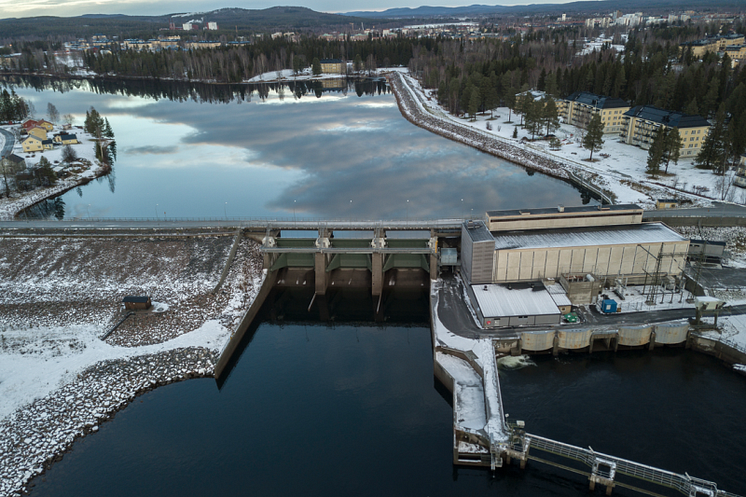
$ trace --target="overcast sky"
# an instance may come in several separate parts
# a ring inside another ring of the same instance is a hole
[[[295,0],[248,0],[236,2],[220,3],[202,0],[165,1],[139,0],[0,0],[0,18],[48,16],[62,16],[66,17],[87,14],[161,15],[181,12],[204,12],[226,7],[237,7],[249,9],[261,9],[279,5],[298,5],[322,12],[344,12],[360,10],[382,10],[398,7],[417,7],[422,5],[455,6],[469,5],[477,3],[492,5],[518,5],[551,3],[556,4],[567,3],[571,0],[532,0],[524,2],[512,0],[501,0],[484,2],[477,0],[447,0],[443,3],[427,0],[420,2],[413,0],[306,0],[302,2]]]

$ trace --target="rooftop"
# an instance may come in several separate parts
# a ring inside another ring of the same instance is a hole
[[[501,285],[497,284],[479,285],[472,285],[472,289],[482,314],[485,318],[492,317],[524,316],[533,315],[556,315],[560,312],[553,298],[541,283],[535,283],[533,287],[528,284],[521,284]]]
[[[466,232],[469,236],[472,242],[476,242],[491,241],[493,238],[493,236],[487,228],[484,222],[479,220],[475,221],[465,221],[463,225]]]
[[[601,96],[587,92],[576,92],[568,96],[567,100],[581,103],[602,109],[629,107],[629,103],[619,98],[605,96]]]
[[[565,207],[540,208],[528,209],[521,209],[494,211],[487,211],[486,214],[489,217],[500,217],[529,215],[540,215],[564,213],[565,214],[594,212],[605,211],[615,211],[638,210],[642,211],[642,207],[635,204],[613,204],[609,205],[589,205]]]
[[[646,244],[668,242],[688,242],[688,238],[682,236],[661,223],[643,223],[645,224],[608,227],[572,229],[547,230],[512,232],[499,233],[495,237],[495,250],[525,249],[563,247],[604,246],[626,244]]]
[[[687,128],[696,127],[709,127],[710,123],[701,116],[684,114],[679,112],[675,112],[661,109],[651,106],[636,106],[625,113],[624,116],[634,117],[651,121],[665,125],[669,127]]]

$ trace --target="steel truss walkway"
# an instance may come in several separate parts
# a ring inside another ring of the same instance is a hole
[[[692,477],[687,474],[679,474],[620,458],[597,452],[590,448],[582,448],[528,433],[522,434],[518,433],[513,437],[511,454],[523,461],[529,459],[548,464],[570,471],[588,475],[591,491],[598,484],[606,486],[606,492],[608,496],[616,485],[652,495],[658,494],[616,481],[617,475],[623,475],[676,490],[689,497],[739,497],[734,494],[718,489],[714,482]],[[592,470],[588,473],[550,461],[527,455],[530,448],[580,462]]]

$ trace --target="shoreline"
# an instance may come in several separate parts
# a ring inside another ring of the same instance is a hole
[[[712,197],[664,184],[656,178],[645,180],[625,174],[605,174],[606,166],[601,165],[602,170],[563,159],[546,151],[534,150],[518,141],[508,139],[495,133],[488,133],[470,125],[462,124],[436,105],[428,104],[424,99],[431,100],[421,90],[414,88],[417,84],[410,75],[395,72],[385,74],[395,97],[402,116],[413,124],[443,137],[474,148],[522,167],[570,183],[582,191],[587,191],[595,198],[606,197],[614,203],[654,203],[657,198],[667,198],[675,194],[695,203],[704,201],[708,204],[716,199]],[[629,191],[644,198],[637,199],[620,197],[630,197]],[[628,193],[618,193],[620,187]],[[610,173],[619,173],[611,169]]]
[[[89,169],[81,175],[75,178],[58,180],[57,184],[51,187],[44,187],[22,193],[17,197],[6,197],[0,198],[0,220],[14,220],[24,211],[40,203],[60,196],[75,188],[86,185],[95,179],[101,178],[106,176],[112,172],[112,166],[96,161],[96,166]],[[14,193],[18,195],[18,191]]]

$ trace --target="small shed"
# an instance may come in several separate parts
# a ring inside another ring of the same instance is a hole
[[[123,298],[123,302],[127,310],[148,310],[151,306],[151,298],[147,296],[126,296]]]
[[[656,209],[666,209],[677,208],[679,205],[679,201],[675,199],[656,199]]]

